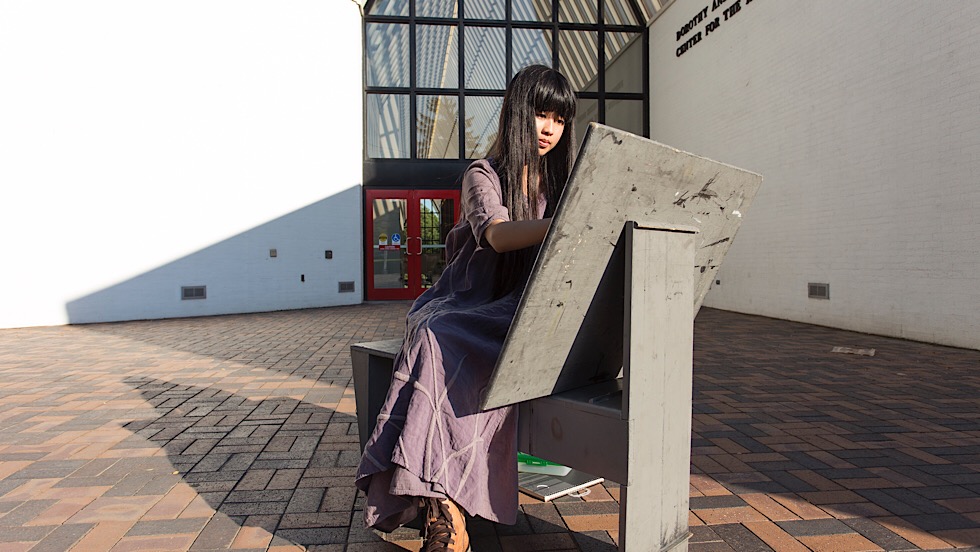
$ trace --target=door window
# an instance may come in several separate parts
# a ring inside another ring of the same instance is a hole
[[[403,239],[407,236],[408,206],[408,198],[400,198],[386,197],[373,199],[370,203],[372,211],[371,253],[369,258],[372,265],[372,284],[375,289],[408,289],[407,249]]]
[[[437,282],[446,267],[446,239],[459,217],[459,192],[452,190],[367,190],[368,228],[366,289],[368,300],[413,299]]]

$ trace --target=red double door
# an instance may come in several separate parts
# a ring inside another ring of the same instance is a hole
[[[366,193],[365,208],[366,233],[365,256],[367,266],[366,283],[367,300],[387,300],[414,299],[437,281],[446,265],[446,237],[459,217],[459,190],[378,190],[368,189]]]

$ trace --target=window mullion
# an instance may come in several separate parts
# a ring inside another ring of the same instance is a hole
[[[639,6],[637,0],[625,0],[633,13],[636,20],[639,24],[645,26],[647,22],[644,16],[642,11]]]
[[[598,116],[600,121],[605,123],[605,45],[605,33],[604,29],[605,11],[605,1],[599,0],[597,8],[598,10],[598,28],[597,33],[598,37],[597,52],[598,57],[597,62],[597,80],[599,97],[598,102]]]
[[[409,158],[413,160],[418,159],[417,151],[418,147],[417,108],[417,95],[416,91],[417,83],[417,47],[416,40],[417,34],[415,17],[416,13],[416,0],[410,0],[409,13],[409,30],[410,68],[409,104],[410,120],[410,153]]]
[[[552,65],[555,70],[561,71],[559,57],[559,42],[558,38],[559,28],[559,0],[552,0]]]
[[[512,0],[505,0],[505,54],[506,58],[505,63],[505,84],[509,82],[513,73],[513,33]]]
[[[457,36],[458,48],[457,52],[458,86],[457,96],[458,100],[457,113],[459,129],[458,136],[458,150],[460,159],[466,159],[466,138],[465,89],[465,66],[466,58],[465,54],[464,29],[465,0],[458,0],[459,4],[458,11],[458,27]]]

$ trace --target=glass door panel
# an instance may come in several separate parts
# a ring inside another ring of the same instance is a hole
[[[456,198],[421,198],[419,202],[420,217],[421,259],[421,288],[426,289],[432,286],[440,277],[446,265],[446,238],[456,222]]]
[[[367,274],[368,290],[376,291],[376,299],[394,299],[409,298],[407,231],[409,203],[408,193],[396,191],[383,193],[369,192],[368,203],[368,238],[367,249],[369,269]]]
[[[366,291],[368,300],[389,300],[414,299],[437,282],[446,266],[446,238],[459,217],[459,191],[449,190],[366,190]]]

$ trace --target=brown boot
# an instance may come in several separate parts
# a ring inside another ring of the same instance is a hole
[[[470,552],[469,539],[465,526],[465,517],[457,505],[448,499],[424,498],[423,503],[425,510],[425,524],[423,530],[424,541],[420,552]]]

